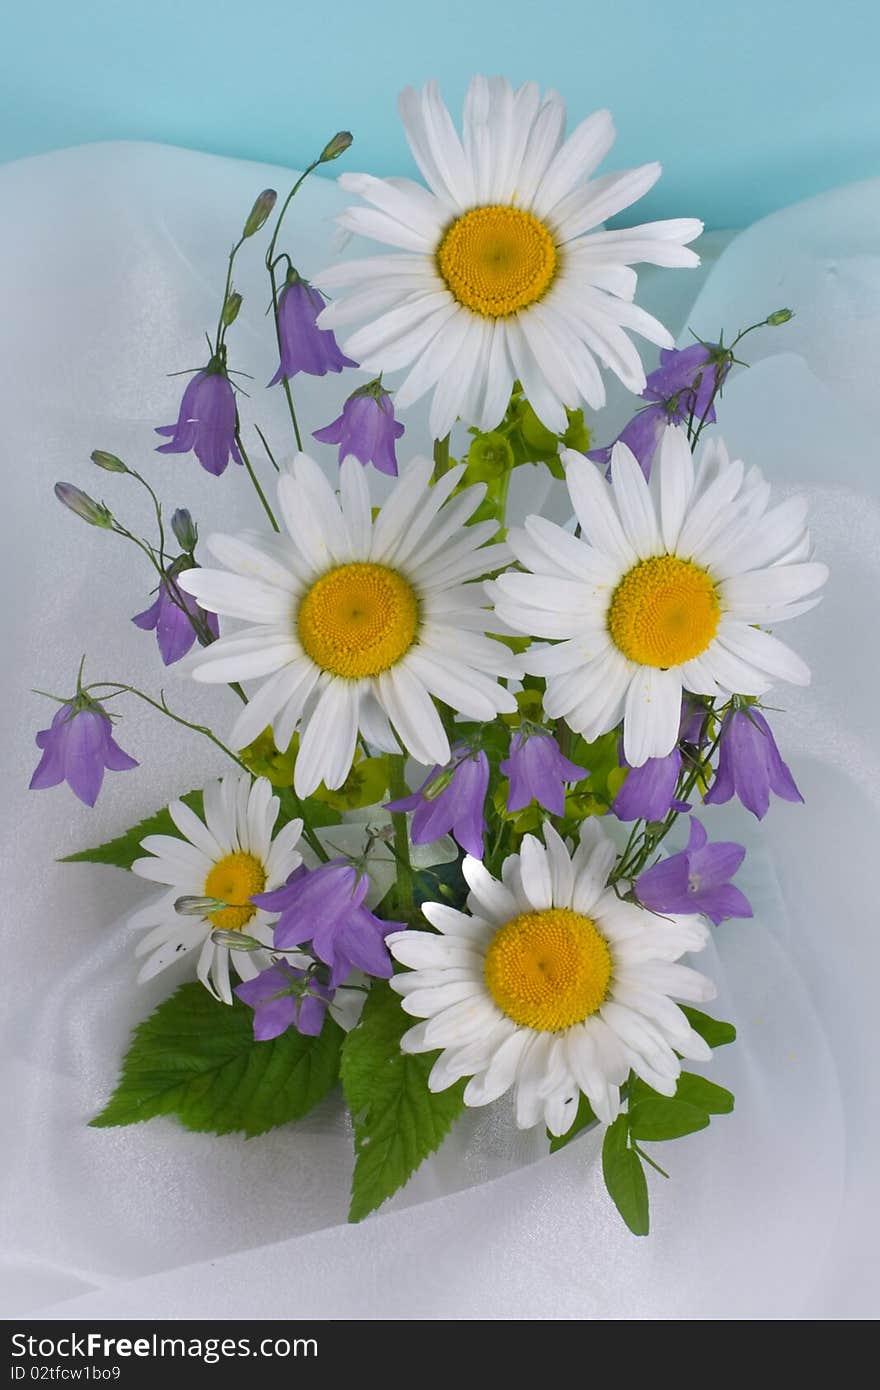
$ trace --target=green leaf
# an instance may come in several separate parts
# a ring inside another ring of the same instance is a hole
[[[168,809],[165,807],[131,828],[122,835],[100,846],[63,857],[59,862],[87,862],[111,865],[128,870],[137,858],[142,857],[141,842],[147,835],[160,834],[179,836]],[[183,795],[180,799],[201,817],[203,813],[202,791],[194,790]]]
[[[674,1099],[659,1096],[655,1099],[651,1098],[639,1101],[628,1110],[630,1134],[637,1140],[658,1142],[678,1138],[705,1128],[709,1125],[709,1114],[696,1106]]]
[[[584,1130],[593,1126],[597,1123],[596,1117],[586,1096],[581,1092],[579,1099],[578,1110],[571,1127],[564,1135],[556,1136],[547,1131],[550,1142],[550,1152],[554,1153],[563,1148],[580,1133]]]
[[[186,983],[137,1028],[123,1064],[121,1080],[105,1109],[90,1122],[97,1127],[128,1125],[160,1115],[175,1114],[188,1129],[223,1134],[241,1130],[250,1137],[302,1117],[330,1091],[338,1079],[342,1031],[328,1016],[319,1037],[306,1037],[291,1029],[272,1041],[256,1042],[253,1037],[253,1011],[238,1000],[230,1007],[215,1000],[199,983]]]
[[[608,1191],[626,1225],[637,1236],[647,1235],[649,1231],[649,1209],[647,1183],[641,1163],[636,1153],[628,1147],[627,1115],[621,1114],[606,1131],[602,1154],[603,1177]]]
[[[442,1093],[432,1094],[428,1089],[427,1078],[437,1054],[404,1055],[399,1048],[400,1037],[415,1021],[402,1011],[399,1000],[387,984],[373,985],[360,1021],[344,1041],[341,1072],[345,1098],[354,1120],[356,1157],[349,1220],[360,1221],[399,1189],[432,1151],[437,1149],[463,1108],[463,1080]]]
[[[689,1006],[679,1005],[682,1011],[688,1019],[693,1029],[713,1048],[719,1047],[734,1042],[737,1035],[735,1025],[716,1019]]]
[[[682,1072],[679,1078],[675,1097],[676,1101],[684,1102],[710,1114],[728,1114],[734,1110],[735,1099],[733,1093],[701,1075],[687,1072]]]

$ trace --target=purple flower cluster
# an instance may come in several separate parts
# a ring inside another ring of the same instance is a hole
[[[298,275],[284,287],[278,301],[277,321],[280,350],[279,367],[268,385],[273,386],[286,378],[291,379],[301,372],[311,375],[324,376],[329,372],[338,373],[347,367],[357,367],[357,363],[343,355],[332,331],[318,328],[315,320],[327,303],[321,294]]]
[[[101,789],[105,770],[124,771],[138,766],[137,761],[124,752],[113,739],[111,719],[97,702],[80,695],[59,707],[49,728],[39,731],[36,736],[36,744],[42,751],[42,756],[29,784],[31,789],[47,789],[66,781],[76,796],[88,806],[94,807]]]
[[[565,783],[577,782],[587,775],[587,770],[573,763],[562,754],[554,738],[547,733],[518,731],[511,738],[508,758],[500,763],[500,771],[509,778],[510,785],[506,808],[510,814],[526,808],[533,800],[552,814],[562,816],[565,808]]]
[[[642,398],[652,403],[635,415],[612,444],[589,453],[588,458],[608,466],[614,444],[619,442],[627,445],[638,461],[646,477],[650,476],[652,462],[664,430],[669,425],[680,425],[690,418],[710,424],[716,419],[713,397],[717,385],[722,384],[730,369],[731,360],[718,345],[696,343],[684,349],[663,349],[660,355],[660,366],[648,375]]]
[[[321,1033],[327,1008],[333,999],[334,991],[303,970],[297,969],[284,962],[280,962],[263,971],[253,979],[242,983],[235,988],[234,993],[254,1010],[254,1038],[258,1041],[267,1041],[277,1037],[293,1026],[302,1035],[315,1036]]]
[[[217,616],[202,609],[194,597],[182,590],[175,582],[177,572],[172,565],[161,583],[155,601],[145,610],[132,618],[132,622],[143,630],[155,630],[162,662],[167,666],[178,661],[189,652],[195,642],[197,633],[191,618],[195,619],[214,638],[219,637],[219,625]]]
[[[712,786],[704,798],[706,804],[723,804],[736,795],[742,804],[760,820],[768,813],[771,791],[788,802],[802,802],[803,798],[796,785],[789,768],[781,756],[767,721],[757,708],[732,709],[725,715],[722,725],[718,768]]]

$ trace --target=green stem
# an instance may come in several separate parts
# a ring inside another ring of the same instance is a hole
[[[111,682],[94,682],[89,686],[89,690],[110,688],[111,693],[102,698],[107,699],[119,694],[130,693],[139,698],[177,723],[207,738],[241,768],[245,771],[249,771],[246,764],[206,726],[198,725],[171,711],[165,702],[163,691],[160,703],[137,688],[123,683]]]
[[[298,818],[303,822],[303,836],[321,862],[327,863],[330,857],[309,822],[303,803],[290,786],[284,788],[275,788],[283,808],[288,801],[294,812],[290,819]]]
[[[397,896],[398,908],[405,921],[409,921],[413,915],[414,905],[414,883],[409,848],[409,839],[406,812],[391,812],[394,835],[395,856],[397,867]],[[390,757],[390,791],[392,800],[397,800],[406,796],[409,791],[405,779],[405,755],[393,753]]]
[[[220,352],[224,334],[223,316],[230,294],[232,283],[232,273],[235,256],[246,238],[243,237],[234,245],[229,255],[225,288],[219,317],[215,343],[215,355]]]
[[[434,474],[435,482],[448,471],[450,466],[450,437],[448,433],[442,440],[434,440],[433,455],[435,465]]]
[[[273,466],[276,472],[280,472],[280,468],[277,462],[265,436],[259,426],[255,424],[254,427]]]
[[[243,444],[239,424],[236,422],[235,436],[236,442],[242,459],[255,489],[274,531],[280,533],[280,528],[270,505],[257,478],[254,470]]]

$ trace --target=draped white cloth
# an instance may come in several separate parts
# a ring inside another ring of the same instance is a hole
[[[338,1102],[328,1102],[303,1124],[253,1141],[188,1134],[169,1119],[117,1131],[86,1128],[113,1083],[129,1030],[173,985],[167,976],[139,990],[124,915],[150,890],[111,868],[54,865],[54,856],[107,838],[222,766],[216,750],[132,703],[117,738],[144,766],[137,772],[109,775],[98,808],[89,814],[65,791],[27,793],[37,729],[52,713],[30,686],[68,694],[83,649],[89,678],[126,678],[154,691],[164,682],[171,706],[228,727],[226,696],[161,671],[153,643],[127,620],[147,604],[151,579],[118,539],[84,526],[52,501],[50,484],[62,477],[105,499],[122,517],[148,525],[148,511],[134,484],[91,468],[88,452],[101,446],[146,470],[171,505],[189,505],[204,530],[260,524],[260,509],[237,470],[213,480],[189,457],[154,456],[152,426],[173,421],[183,382],[164,373],[200,365],[219,301],[226,249],[261,186],[288,187],[289,172],[156,146],[112,145],[76,149],[0,168],[0,239],[3,631],[4,1034],[0,1051],[4,1129],[0,1310],[43,1317],[668,1318],[811,1318],[872,1316],[880,1287],[874,1171],[878,1146],[876,991],[880,968],[874,869],[880,763],[875,711],[880,510],[874,420],[880,340],[880,181],[851,186],[781,212],[735,237],[708,238],[709,273],[663,272],[647,278],[643,299],[670,324],[715,337],[789,304],[798,318],[748,342],[752,368],[731,379],[720,412],[730,448],[763,468],[780,491],[808,490],[817,552],[834,570],[824,604],[786,633],[814,666],[812,689],[780,692],[774,723],[808,805],[775,804],[762,827],[739,809],[706,810],[711,835],[744,839],[750,851],[741,880],[757,916],[718,928],[705,965],[719,980],[718,1014],[738,1022],[740,1042],[718,1054],[709,1074],[737,1092],[736,1114],[657,1152],[672,1179],[651,1175],[652,1236],[639,1242],[624,1229],[602,1189],[594,1135],[549,1158],[539,1134],[518,1136],[503,1105],[470,1114],[401,1196],[359,1227],[344,1225],[352,1143]],[[246,247],[235,277],[246,303],[232,336],[234,365],[255,374],[242,409],[288,455],[281,393],[262,390],[275,367],[258,246]],[[305,275],[326,261],[331,217],[344,198],[329,181],[312,180],[292,208],[288,240]],[[328,423],[342,401],[338,378],[296,384],[306,430]],[[409,415],[401,456],[427,448],[423,411]],[[617,394],[597,435],[605,443],[626,408]],[[538,499],[547,481],[526,469],[516,485]]]

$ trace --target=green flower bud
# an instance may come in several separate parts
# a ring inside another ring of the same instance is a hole
[[[214,944],[232,950],[248,952],[252,952],[265,949],[265,945],[256,939],[238,931],[216,929],[211,934],[211,939]]]
[[[242,302],[242,297],[240,293],[234,291],[229,294],[224,305],[222,313],[222,322],[224,326],[228,327],[234,322],[238,315]]]
[[[70,483],[58,482],[55,486],[55,495],[65,506],[89,524],[108,529],[114,524],[112,514],[104,504],[97,502],[80,489]]]
[[[766,322],[767,326],[780,326],[788,322],[794,317],[794,312],[786,308],[776,311],[767,317]]]
[[[351,133],[347,131],[340,131],[329,141],[319,157],[319,162],[329,162],[336,159],[348,149],[354,140]]]
[[[272,212],[277,199],[276,190],[266,189],[256,199],[243,229],[243,238],[248,238],[254,235],[264,224]]]
[[[179,915],[204,917],[211,913],[223,910],[227,905],[224,901],[210,897],[185,895],[175,900],[174,909]]]
[[[477,435],[472,442],[467,455],[467,482],[490,481],[500,477],[514,466],[514,456],[512,448],[506,437],[497,431]]]
[[[185,552],[191,554],[197,544],[198,536],[197,527],[188,509],[180,508],[175,511],[172,517],[171,526],[176,539]]]
[[[107,471],[117,473],[126,473],[130,471],[123,461],[113,454],[102,450],[94,450],[90,456],[92,461],[99,467]]]

